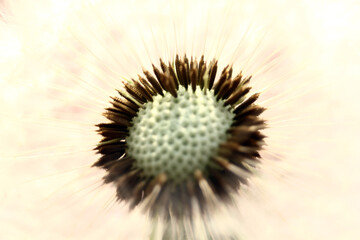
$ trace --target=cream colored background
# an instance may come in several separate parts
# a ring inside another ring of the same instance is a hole
[[[260,90],[270,85],[272,89],[265,92],[262,101],[269,109],[266,116],[274,127],[267,129],[269,149],[262,154],[265,158],[262,174],[254,178],[250,190],[239,198],[240,213],[233,216],[236,220],[218,225],[219,229],[233,228],[246,239],[356,239],[360,237],[358,226],[360,222],[359,136],[360,68],[360,19],[357,15],[360,9],[358,1],[255,1],[245,3],[240,1],[199,1],[185,5],[173,1],[170,5],[164,1],[136,1],[129,5],[126,1],[88,1],[0,1],[1,20],[0,25],[0,190],[0,239],[142,239],[148,233],[148,221],[138,213],[128,214],[124,207],[113,203],[113,188],[99,185],[102,173],[89,167],[96,158],[90,150],[98,139],[92,125],[102,120],[100,114],[121,77],[135,76],[141,69],[140,62],[146,67],[160,56],[169,58],[176,44],[181,55],[184,51],[199,54],[205,45],[208,56],[216,56],[219,49],[222,60],[238,58],[235,68],[244,68],[249,74],[266,64],[266,58],[274,51],[280,52],[280,59],[273,61],[278,64],[278,70],[266,71],[254,77],[255,88]],[[239,53],[232,53],[247,23],[253,23],[250,33],[241,43]],[[211,13],[201,22],[195,22],[203,12]],[[175,26],[179,38],[167,33]],[[204,39],[213,44],[215,49],[204,43]],[[279,94],[278,99],[266,100]],[[224,39],[228,40],[220,52]],[[256,56],[244,64],[249,57]],[[261,38],[264,31],[267,35]]]

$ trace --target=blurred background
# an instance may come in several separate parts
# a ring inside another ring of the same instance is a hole
[[[0,239],[147,239],[151,227],[148,220],[138,211],[128,213],[126,207],[115,202],[112,186],[101,186],[102,172],[89,167],[97,158],[91,150],[99,139],[93,125],[103,121],[102,112],[122,80],[134,77],[161,57],[170,61],[176,53],[200,57],[203,53],[209,61],[215,56],[223,66],[233,61],[235,70],[244,70],[245,74],[252,74],[254,90],[263,92],[260,102],[269,109],[264,115],[269,122],[267,147],[262,154],[264,162],[248,189],[239,195],[237,212],[225,218],[219,217],[217,227],[220,232],[233,232],[240,239],[357,239],[360,235],[358,228],[360,221],[359,135],[360,110],[360,29],[360,4],[356,1],[322,1],[318,0],[282,1],[183,1],[102,1],[2,0],[0,4],[0,218],[2,225]]]

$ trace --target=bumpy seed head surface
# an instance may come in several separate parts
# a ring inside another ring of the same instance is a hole
[[[224,107],[224,101],[217,101],[213,90],[205,93],[198,88],[194,93],[190,88],[186,89],[180,85],[177,98],[173,97],[170,93],[166,92],[163,96],[159,95],[155,96],[152,102],[148,102],[139,110],[138,114],[133,120],[132,126],[129,130],[129,136],[126,140],[128,147],[127,152],[132,158],[136,159],[136,166],[143,170],[145,176],[154,177],[164,172],[168,178],[176,182],[185,180],[194,173],[195,169],[204,170],[210,160],[217,152],[220,143],[225,142],[227,138],[226,132],[232,123],[234,115],[229,107]]]

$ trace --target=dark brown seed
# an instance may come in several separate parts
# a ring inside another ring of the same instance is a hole
[[[127,83],[126,85],[125,83],[125,87],[124,85],[126,91],[137,101],[141,104],[145,103],[146,101],[146,99],[140,91],[141,91],[141,90],[134,87]]]
[[[151,95],[152,96],[158,95],[157,94],[157,92],[156,91],[150,83],[145,79],[139,75],[138,74],[138,78],[139,80],[146,89]]]
[[[197,83],[198,72],[197,71],[197,67],[196,67],[194,62],[192,61],[191,60],[190,69],[190,77],[191,85],[193,92],[195,92]]]
[[[120,122],[124,120],[130,121],[132,118],[132,117],[123,113],[110,111],[108,111],[103,114],[107,119],[108,119],[114,122]]]
[[[217,71],[217,60],[210,62],[209,71],[209,81],[208,85],[209,83],[208,89],[211,90],[213,86],[215,79]]]
[[[239,113],[240,113],[257,100],[259,96],[259,94],[254,94],[246,100],[235,108],[234,113],[238,114]]]
[[[158,81],[163,89],[166,90],[166,87],[165,89],[164,84],[162,80],[163,76],[163,72],[162,74],[159,69],[153,64],[152,66],[153,68],[154,73]]]
[[[135,116],[137,112],[137,108],[136,106],[136,110],[135,110],[131,108],[127,105],[122,102],[127,100],[117,98],[113,98],[112,97],[113,101],[111,104],[113,105],[113,108],[130,116]],[[106,110],[109,110],[109,108],[106,108]]]
[[[182,68],[183,68],[182,64],[181,63],[178,54],[176,57],[175,63],[176,73],[178,77],[179,84],[183,86],[185,86],[185,81],[184,83],[185,79],[184,81],[185,76],[183,76]]]
[[[139,174],[141,170],[139,169],[127,169],[124,173],[117,178],[112,180],[111,182],[115,182],[117,189],[117,196],[121,199],[128,199],[133,197],[132,193],[139,179]]]
[[[170,75],[172,76],[176,91],[177,90],[178,90],[179,85],[178,78],[175,73],[175,71],[173,67],[172,67],[170,63],[169,64],[169,69],[168,67]]]
[[[184,71],[183,75],[185,76],[185,87],[187,90],[187,87],[191,84],[190,79],[190,74],[189,74],[190,72],[188,58],[187,59],[186,54],[183,61],[183,71]]]
[[[131,94],[128,93],[128,95],[126,94],[124,94],[124,92],[120,90],[117,90],[118,92],[121,96],[122,97],[126,100],[128,101],[126,102],[132,102],[130,103],[139,107],[139,103],[135,102],[131,97],[127,96]]]
[[[133,199],[130,205],[130,209],[132,209],[136,207],[141,201],[147,197],[148,196],[144,194],[144,190],[146,189],[148,182],[149,184],[149,179],[145,179],[147,180],[143,180],[138,183],[137,184],[132,191]]]
[[[225,93],[223,97],[223,99],[225,99],[229,98],[230,95],[235,92],[241,80],[241,78],[238,78],[238,75],[234,80],[228,81],[230,82],[230,86],[228,90]]]
[[[104,137],[102,141],[104,142],[109,141],[113,139],[125,139],[129,134],[127,130],[112,130],[102,129],[101,131],[101,135]],[[99,133],[99,130],[98,131]]]
[[[146,71],[144,71],[144,73],[147,79],[156,91],[156,92],[162,96],[164,96],[160,85],[156,79],[152,76],[151,76],[150,72]]]
[[[203,89],[205,84],[204,80],[204,76],[206,69],[206,63],[204,61],[204,56],[202,56],[200,62],[199,61],[198,74],[198,81],[197,79],[198,84],[203,91]]]
[[[228,68],[230,66],[227,66],[222,72],[219,79],[216,83],[214,87],[214,91],[215,95],[217,95],[219,91],[222,86],[226,81],[228,78],[228,73],[229,75]]]
[[[135,87],[134,85],[134,87],[138,89],[141,95],[145,98],[146,98],[147,101],[152,101],[152,95],[151,93],[147,88],[142,85],[137,81],[133,80],[134,82]]]
[[[265,108],[254,105],[251,105],[244,110],[237,114],[236,115],[234,119],[236,119],[236,120],[246,116],[258,116],[265,111]]]
[[[115,142],[117,143],[113,143],[104,145],[97,146],[94,150],[97,150],[98,153],[105,154],[110,154],[118,152],[120,150],[124,150],[126,147],[126,143],[124,142]]]
[[[168,71],[168,66],[166,66],[166,64],[162,61],[164,60],[160,59],[160,64],[161,68],[164,73]]]
[[[177,91],[175,83],[176,79],[175,79],[171,76],[167,75],[169,76],[166,76],[166,81],[165,85],[167,86],[167,90],[173,95],[171,96],[177,97]]]
[[[224,99],[224,96],[226,92],[230,89],[231,82],[230,81],[226,81],[220,88],[216,98],[217,100]]]
[[[232,105],[239,101],[239,99],[243,98],[250,90],[252,88],[248,87],[246,88],[239,88],[233,93],[232,94],[225,102],[225,105]]]

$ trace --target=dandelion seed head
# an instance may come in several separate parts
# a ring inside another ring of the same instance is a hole
[[[104,183],[113,183],[116,187],[117,199],[127,201],[132,209],[139,205],[145,207],[152,217],[168,221],[173,218],[189,221],[191,226],[194,215],[212,212],[218,205],[231,203],[232,195],[238,191],[242,184],[246,184],[253,168],[261,158],[259,152],[262,148],[265,136],[260,132],[265,126],[265,121],[259,117],[265,109],[255,104],[260,94],[249,95],[251,77],[244,77],[242,73],[233,76],[233,68],[228,65],[217,75],[217,61],[213,60],[208,65],[203,55],[199,61],[195,58],[188,59],[185,55],[182,59],[177,55],[173,63],[165,64],[160,58],[160,69],[153,65],[154,77],[148,70],[143,70],[145,77],[138,76],[138,80],[133,79],[124,84],[124,90],[118,90],[120,97],[112,97],[112,105],[103,115],[111,122],[98,124],[98,132],[103,138],[95,149],[102,156],[92,165],[105,169],[107,173],[104,178]]]

